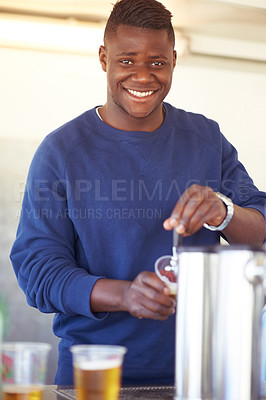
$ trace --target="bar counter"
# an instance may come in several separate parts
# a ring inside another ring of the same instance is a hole
[[[120,400],[170,400],[174,400],[174,388],[167,386],[154,386],[150,387],[122,387],[120,395]],[[75,391],[73,386],[67,386],[45,385],[43,400],[75,400]],[[266,382],[263,382],[261,388],[261,395],[259,400],[266,400]],[[0,389],[0,399],[2,399],[2,394]]]
[[[154,386],[152,387],[124,387],[121,389],[120,400],[136,400],[134,399],[143,400],[174,400],[174,388],[167,386]],[[58,386],[52,385],[45,387],[44,400],[71,400],[75,399],[75,392],[73,386]],[[261,388],[261,395],[260,400],[266,399],[266,382],[263,382]]]

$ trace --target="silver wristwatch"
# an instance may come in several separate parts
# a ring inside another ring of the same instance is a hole
[[[213,226],[206,223],[203,224],[204,227],[210,230],[215,231],[221,231],[225,229],[231,220],[233,216],[234,212],[234,206],[232,200],[224,195],[218,192],[215,192],[216,196],[223,201],[223,202],[226,206],[227,210],[227,213],[225,218],[222,223],[218,226]]]

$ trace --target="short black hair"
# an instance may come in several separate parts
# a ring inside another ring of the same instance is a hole
[[[171,22],[172,14],[163,4],[155,0],[121,0],[116,2],[106,24],[104,35],[104,43],[106,45],[111,34],[116,33],[119,25],[125,25],[149,29],[162,30],[166,30],[168,34],[169,40],[173,42],[173,47],[175,44],[175,36],[173,27]]]

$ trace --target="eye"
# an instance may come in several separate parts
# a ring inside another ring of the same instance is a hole
[[[120,60],[120,63],[126,65],[131,65],[134,63],[130,60],[126,59],[124,60]]]
[[[164,62],[158,61],[153,61],[155,62],[151,63],[152,66],[159,67],[164,66]]]

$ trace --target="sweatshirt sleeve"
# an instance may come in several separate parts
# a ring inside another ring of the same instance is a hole
[[[68,213],[67,186],[61,174],[59,166],[61,161],[57,159],[51,160],[49,153],[50,149],[41,145],[34,157],[30,167],[22,206],[22,210],[16,238],[11,251],[10,257],[19,285],[25,293],[28,304],[39,309],[41,312],[48,313],[60,312],[65,314],[74,315],[78,314],[94,318],[99,318],[90,311],[90,295],[95,282],[102,277],[90,275],[82,265],[78,265],[75,256],[75,243],[77,239],[77,234]]]
[[[222,171],[221,192],[230,198],[237,205],[248,208],[253,208],[260,212],[266,218],[266,193],[258,190],[242,163],[238,159],[238,153],[234,146],[222,135]]]

